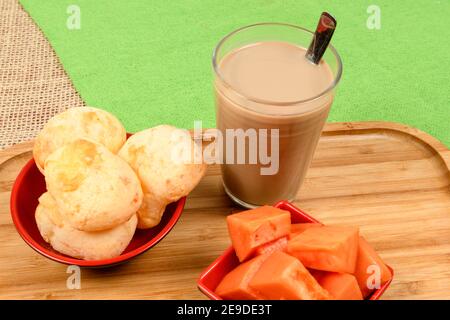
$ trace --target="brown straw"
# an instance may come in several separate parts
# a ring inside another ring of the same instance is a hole
[[[319,63],[327,48],[332,37],[337,24],[335,18],[328,13],[324,11],[321,15],[312,40],[305,57],[315,64]]]

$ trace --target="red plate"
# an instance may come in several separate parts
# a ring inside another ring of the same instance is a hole
[[[90,261],[73,258],[62,254],[52,249],[50,245],[44,241],[40,234],[35,221],[35,210],[38,204],[38,199],[46,190],[45,181],[44,177],[37,168],[32,158],[24,167],[19,174],[13,186],[10,201],[10,207],[12,218],[18,232],[26,243],[32,247],[35,251],[52,260],[69,265],[76,265],[86,267],[103,267],[115,265],[126,261],[146,251],[154,246],[165,237],[174,226],[178,220],[183,210],[185,204],[186,198],[184,197],[174,203],[168,205],[159,225],[153,228],[145,230],[137,229],[129,245],[120,256],[110,259]]]
[[[232,246],[231,246],[208,267],[201,274],[197,283],[199,290],[203,292],[208,298],[215,300],[223,300],[214,291],[225,275],[239,265],[239,261]],[[291,214],[291,219],[292,223],[321,223],[287,201],[279,201],[274,207],[289,211]],[[391,279],[387,282],[379,289],[373,292],[373,294],[366,300],[378,300],[389,286],[392,280],[392,276]],[[389,265],[388,267],[393,277],[394,271]]]

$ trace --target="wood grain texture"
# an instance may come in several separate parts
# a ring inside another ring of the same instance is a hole
[[[359,225],[363,234],[395,271],[394,281],[382,298],[387,299],[450,299],[450,151],[438,141],[423,132],[394,123],[374,122],[328,124],[322,136],[312,166],[294,204],[323,222],[340,225]],[[29,248],[16,232],[9,213],[9,200],[12,184],[22,166],[30,159],[32,143],[28,142],[0,152],[0,298],[39,299],[113,299],[126,298],[161,299],[201,299],[206,298],[196,289],[196,280],[202,270],[210,264],[229,244],[225,222],[226,215],[239,210],[227,197],[223,191],[219,166],[211,166],[206,176],[189,197],[182,217],[170,234],[158,246],[125,264],[107,269],[81,269],[81,290],[70,290],[66,288],[67,267],[44,258]]]

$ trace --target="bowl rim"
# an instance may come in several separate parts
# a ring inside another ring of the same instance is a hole
[[[160,242],[172,229],[178,221],[184,208],[187,197],[183,197],[176,201],[176,207],[174,212],[168,222],[158,234],[149,241],[142,245],[126,253],[113,258],[98,260],[85,260],[74,258],[50,251],[50,250],[42,246],[36,241],[32,237],[22,223],[19,215],[18,202],[19,189],[23,185],[26,174],[36,165],[34,160],[32,157],[21,170],[16,179],[11,190],[10,203],[10,210],[13,222],[17,231],[24,241],[34,250],[45,257],[57,262],[68,265],[76,265],[82,267],[102,267],[113,266],[122,263],[145,252]]]
[[[218,265],[230,255],[235,254],[233,246],[230,246],[218,257],[204,270],[201,273],[197,280],[197,286],[200,291],[209,298],[213,300],[223,300],[220,296],[215,293],[204,281],[205,277],[206,277],[212,272],[214,272]],[[318,223],[323,225],[322,223],[308,214],[302,210],[298,208],[291,203],[282,199],[281,201],[277,202],[273,207],[289,211],[291,215],[294,214],[300,216],[309,220],[309,223]],[[378,289],[374,291],[369,297],[363,300],[379,300],[380,298],[390,285],[394,277],[394,271],[392,267],[386,264],[391,273],[390,279],[386,282]]]

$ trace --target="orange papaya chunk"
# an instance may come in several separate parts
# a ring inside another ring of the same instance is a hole
[[[219,284],[215,291],[219,296],[226,300],[255,300],[262,299],[255,290],[251,289],[248,284],[255,274],[259,269],[264,261],[267,259],[268,255],[261,255],[241,264],[226,275]]]
[[[254,254],[257,247],[288,235],[290,231],[290,212],[269,206],[262,206],[262,207],[233,214],[227,217],[227,224],[230,237],[237,256],[241,262],[246,260]]]
[[[391,279],[392,275],[389,269],[380,257],[370,245],[363,237],[360,237],[359,244],[358,255],[354,274],[358,282],[359,286],[364,298],[368,297],[373,291]]]
[[[277,300],[322,300],[330,298],[329,293],[321,287],[299,260],[281,251],[278,251],[271,254],[264,262],[249,283],[250,287],[266,299]]]
[[[301,233],[310,228],[317,227],[321,227],[322,225],[318,223],[296,223],[298,224],[293,224],[291,225],[291,229],[289,237],[291,239],[297,235]]]
[[[265,244],[261,246],[256,249],[256,255],[259,255],[272,253],[278,251],[285,251],[287,247],[288,239],[287,237],[283,237],[266,244]]]
[[[319,271],[310,272],[322,287],[330,293],[332,297],[336,300],[363,300],[362,294],[355,276],[346,273],[342,273]]]
[[[354,273],[355,269],[359,242],[359,229],[355,227],[345,227],[323,226],[319,228],[310,228],[293,238],[288,242],[287,253],[299,259],[305,267],[325,271],[345,273]]]

